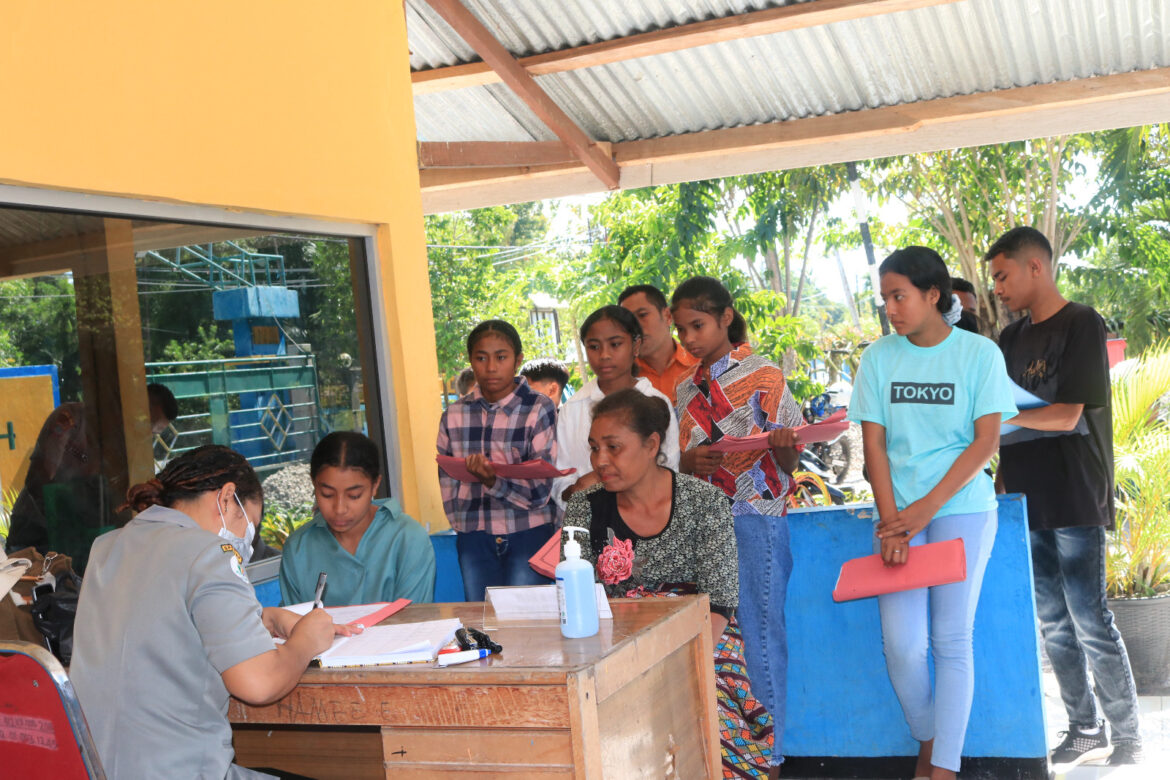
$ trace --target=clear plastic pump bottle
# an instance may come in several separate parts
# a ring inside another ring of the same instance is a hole
[[[575,533],[588,533],[587,529],[569,526],[562,529],[570,535],[564,546],[565,560],[556,565],[555,574],[562,635],[567,638],[583,638],[598,634],[599,620],[593,566],[581,558],[580,543],[576,540]]]

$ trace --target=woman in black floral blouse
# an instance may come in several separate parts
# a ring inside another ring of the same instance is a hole
[[[742,639],[733,616],[738,602],[738,567],[734,523],[727,497],[721,489],[689,475],[677,473],[661,465],[660,449],[671,415],[665,402],[633,390],[621,390],[606,397],[595,406],[589,440],[592,466],[601,482],[571,496],[563,524],[588,528],[591,539],[581,552],[595,567],[611,598],[705,592],[710,599],[717,682],[724,777],[766,777],[772,742],[771,719],[751,693],[743,661]]]

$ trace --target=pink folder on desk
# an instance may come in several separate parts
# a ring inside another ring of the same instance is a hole
[[[907,563],[887,567],[878,554],[852,559],[844,563],[832,595],[835,602],[852,600],[901,591],[928,587],[962,581],[966,578],[965,549],[962,538],[927,544],[910,548]]]
[[[560,477],[576,473],[576,469],[559,470],[552,464],[540,459],[535,459],[516,464],[491,462],[496,475],[506,479],[536,479]],[[438,454],[436,460],[441,469],[450,477],[463,482],[478,482],[479,478],[475,476],[466,468],[466,459]]]

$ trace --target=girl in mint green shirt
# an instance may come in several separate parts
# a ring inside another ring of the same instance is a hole
[[[323,438],[314,450],[309,467],[318,508],[312,520],[291,534],[283,547],[280,575],[282,602],[287,605],[313,600],[319,574],[326,571],[327,583],[323,601],[326,607],[393,601],[403,597],[417,603],[432,602],[435,574],[435,559],[429,536],[421,525],[405,513],[396,499],[374,500],[380,481],[380,459],[376,445],[364,435],[352,432],[335,432]]]
[[[1003,357],[996,344],[982,336],[951,327],[949,318],[962,310],[952,293],[949,273],[940,256],[929,248],[912,246],[893,252],[880,266],[881,291],[890,323],[896,333],[877,340],[863,354],[848,418],[862,425],[866,465],[878,512],[875,546],[889,566],[904,565],[917,545],[962,538],[965,549],[968,577],[961,582],[878,597],[887,667],[913,737],[921,743],[916,776],[940,780],[953,780],[957,774],[974,688],[972,629],[981,583],[997,530],[995,486],[983,470],[998,447],[1000,423],[1016,414]],[[927,657],[928,645],[934,656],[935,684],[932,689]]]

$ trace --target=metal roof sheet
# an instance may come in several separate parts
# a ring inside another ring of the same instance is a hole
[[[838,113],[1007,88],[1170,66],[1170,0],[968,0],[949,4],[720,43],[536,78],[541,87],[595,140],[617,142]],[[787,4],[757,0],[464,0],[465,4],[516,57],[556,50],[701,20]],[[555,138],[518,98],[501,83],[415,96],[420,141],[529,141]],[[423,0],[406,0],[412,67],[419,69],[475,61],[476,55]]]

